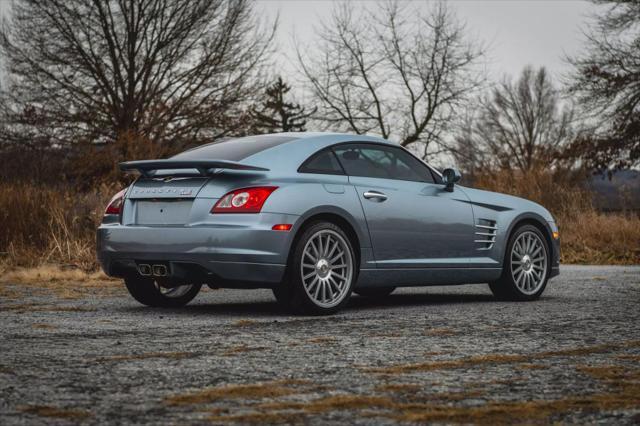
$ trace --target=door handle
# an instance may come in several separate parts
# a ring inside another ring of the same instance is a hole
[[[376,200],[379,202],[386,201],[388,197],[383,193],[376,191],[367,191],[363,193],[364,198],[372,200]]]

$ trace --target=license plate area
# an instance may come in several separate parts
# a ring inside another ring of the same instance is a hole
[[[189,218],[193,201],[191,200],[156,200],[144,201],[140,200],[136,202],[136,223],[142,225],[182,225],[188,223]]]

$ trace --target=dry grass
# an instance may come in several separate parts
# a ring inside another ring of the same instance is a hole
[[[390,408],[393,406],[393,402],[389,397],[383,396],[358,395],[350,394],[340,394],[338,395],[332,395],[315,399],[310,401],[281,401],[261,404],[256,407],[262,410],[280,411],[283,410],[302,410],[307,413],[321,413],[342,410],[350,410],[375,407]]]
[[[470,399],[487,399],[486,395],[477,390],[444,393],[422,394],[423,386],[411,383],[403,384],[389,383],[377,386],[374,390],[385,395],[341,394],[329,395],[310,400],[294,400],[288,399],[243,405],[240,413],[234,413],[227,409],[214,409],[209,420],[216,423],[268,424],[297,423],[306,423],[315,415],[349,410],[360,416],[383,418],[410,423],[508,424],[518,423],[545,424],[560,416],[574,412],[610,411],[637,407],[640,403],[640,369],[613,365],[576,366],[577,373],[587,375],[607,386],[607,390],[602,392],[547,400],[501,401],[490,400],[480,405],[465,405],[460,402]],[[244,389],[238,390],[231,388],[229,393],[217,389],[212,398],[208,394],[205,398],[197,397],[195,403],[209,402],[224,398],[259,399],[264,397],[275,398],[281,396],[264,390],[260,386],[258,392],[249,385]],[[601,352],[604,348],[603,344],[591,348],[544,352],[534,356],[539,357],[558,356],[562,354],[584,354],[590,351]],[[639,342],[631,341],[609,346],[615,350],[639,346]],[[499,362],[502,358],[488,357],[493,362]],[[285,392],[282,396],[291,395]]]
[[[519,423],[526,419],[526,423],[547,423],[549,417],[569,412],[582,411],[608,411],[620,409],[637,407],[640,403],[640,369],[628,369],[618,366],[582,366],[577,370],[611,386],[611,391],[601,393],[563,398],[554,400],[542,400],[503,402],[491,401],[484,405],[476,407],[460,407],[445,405],[432,405],[427,410],[423,407],[409,408],[400,406],[396,413],[389,415],[396,420],[419,423],[440,422],[474,424],[508,424]]]
[[[640,217],[634,214],[616,213],[601,213],[594,210],[586,210],[570,216],[559,216],[558,220],[561,231],[563,263],[594,264],[640,264]]]
[[[35,329],[52,330],[58,329],[58,327],[50,324],[42,323],[35,323],[30,326]]]
[[[69,187],[49,187],[27,183],[0,184],[0,221],[3,225],[4,232],[0,233],[0,251],[3,256],[2,261],[5,265],[30,267],[48,263],[57,263],[65,265],[74,265],[85,270],[97,270],[95,254],[95,230],[102,217],[106,203],[118,189],[114,186],[102,185],[92,192],[81,193]]]
[[[294,424],[303,423],[304,417],[303,413],[279,412],[253,412],[249,413],[234,415],[219,415],[215,413],[207,418],[211,423],[221,424],[235,423],[246,424]]]
[[[521,364],[517,367],[524,370],[539,370],[548,369],[548,366],[540,364],[526,363],[525,364]]]
[[[623,355],[619,355],[615,357],[618,358],[618,359],[631,361],[638,362],[640,363],[640,355],[626,354]]]
[[[377,338],[382,338],[386,339],[393,338],[398,338],[403,336],[402,332],[397,331],[397,332],[374,333],[368,335],[370,336],[368,337]]]
[[[596,353],[610,352],[619,349],[627,347],[633,347],[639,342],[635,341],[630,341],[617,344],[606,344],[544,352],[529,354],[491,354],[448,360],[396,365],[387,367],[368,368],[364,370],[372,373],[396,375],[406,373],[431,371],[451,369],[468,368],[484,365],[511,364],[513,363],[528,364],[535,360],[540,360],[555,357],[564,357],[583,356]]]
[[[196,356],[197,354],[190,352],[152,352],[154,353],[131,354],[116,355],[100,357],[94,359],[95,362],[117,362],[124,361],[141,360],[158,358],[159,359],[179,359],[190,358]]]
[[[208,388],[189,393],[171,396],[165,399],[165,403],[169,405],[182,405],[203,404],[210,403],[225,399],[252,399],[273,398],[283,396],[296,394],[300,391],[290,386],[294,385],[307,383],[306,381],[288,380],[281,380],[269,382],[250,384],[230,385]]]
[[[423,389],[423,385],[411,383],[386,383],[376,386],[375,389],[376,391],[386,393],[414,393],[419,391]]]
[[[249,352],[266,350],[268,348],[262,347],[253,347],[245,345],[237,345],[239,346],[235,346],[228,348],[223,354],[223,356],[232,356]]]
[[[525,355],[512,355],[491,354],[451,360],[427,362],[411,364],[402,364],[389,367],[371,368],[366,370],[370,372],[385,374],[400,374],[421,371],[432,371],[449,369],[466,368],[478,365],[503,364],[507,363],[524,362],[530,358]]]
[[[19,287],[15,285],[8,285],[10,284],[0,282],[0,300],[4,301],[15,300],[23,298],[26,294],[25,293],[25,289]]]
[[[640,264],[640,215],[631,213],[605,213],[595,210],[592,203],[593,195],[581,186],[581,176],[557,173],[553,174],[546,169],[532,171],[525,175],[507,171],[482,174],[473,185],[485,189],[515,195],[537,202],[550,209],[558,222],[561,238],[563,263],[596,264]]]
[[[19,313],[24,312],[92,312],[96,310],[92,308],[87,308],[79,306],[66,306],[45,304],[35,303],[20,303],[16,304],[1,305],[1,309],[7,311],[14,311]]]
[[[305,340],[309,343],[320,344],[336,343],[337,339],[333,337],[327,336],[321,336],[312,338]]]
[[[0,295],[5,300],[17,300],[38,293],[50,294],[60,299],[71,300],[79,299],[88,296],[112,296],[125,292],[122,281],[108,277],[101,272],[87,272],[77,268],[63,268],[58,265],[47,264],[31,268],[13,267],[3,272],[0,276]]]
[[[329,412],[339,410],[350,410],[374,407],[391,407],[392,404],[390,399],[386,397],[363,395],[333,395],[314,400],[304,406],[304,410],[310,413],[314,413]]]
[[[239,327],[246,327],[251,326],[258,323],[256,322],[258,321],[243,319],[242,320],[238,320],[233,323],[234,326]]]
[[[630,369],[626,367],[618,365],[598,365],[596,366],[577,366],[576,369],[580,372],[589,375],[598,380],[608,382],[609,384],[620,385],[624,385],[640,381],[640,369]],[[635,383],[635,385],[640,387],[640,383]]]
[[[37,415],[43,417],[74,420],[82,420],[87,418],[91,415],[88,411],[75,409],[67,409],[44,405],[30,405],[28,406],[24,406],[18,407],[18,410],[25,413]]]
[[[412,398],[416,401],[405,402],[393,396],[375,396],[347,394],[328,396],[307,402],[289,401],[281,401],[253,406],[256,410],[248,415],[236,415],[216,416],[214,420],[223,423],[264,421],[269,422],[305,421],[307,415],[347,410],[359,410],[361,415],[372,417],[385,417],[398,421],[414,423],[504,424],[523,423],[548,423],[550,418],[572,412],[593,411],[607,411],[637,407],[640,402],[640,370],[634,369],[629,370],[616,366],[589,367],[577,367],[581,373],[587,374],[609,386],[610,390],[604,392],[549,400],[511,401],[489,401],[482,405],[462,406],[455,404],[466,399],[482,397],[478,391],[435,394]]]
[[[448,328],[435,328],[425,331],[425,335],[430,336],[450,336],[458,334],[455,330]]]
[[[550,416],[576,411],[588,411],[611,410],[635,407],[640,401],[640,396],[636,390],[624,390],[607,393],[589,395],[580,397],[573,397],[554,400],[543,400],[508,402],[492,402],[476,407],[463,407],[447,405],[433,405],[402,409],[388,416],[396,420],[414,423],[440,423],[485,424],[489,425],[522,423],[525,418],[527,424],[546,423]]]
[[[64,268],[59,265],[51,264],[44,264],[37,267],[27,268],[22,268],[18,267],[5,270],[0,277],[0,282],[11,283],[32,283],[36,284],[51,283],[82,282],[84,286],[101,286],[108,282],[121,282],[110,278],[100,271],[96,272],[87,272],[78,268],[68,267]]]

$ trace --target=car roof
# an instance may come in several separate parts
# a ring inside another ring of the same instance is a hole
[[[267,168],[271,170],[277,170],[284,173],[295,173],[300,165],[313,154],[329,146],[341,143],[354,142],[363,143],[374,143],[398,146],[399,145],[376,136],[364,135],[357,135],[345,133],[311,132],[291,132],[289,133],[279,133],[279,135],[292,138],[291,140],[269,148],[254,154],[245,158],[242,162],[246,164]]]
[[[373,143],[399,146],[398,145],[377,136],[327,132],[284,132],[224,139],[196,147],[173,156],[173,160],[227,160],[287,173],[294,173],[303,162],[317,151],[333,145],[346,142]]]

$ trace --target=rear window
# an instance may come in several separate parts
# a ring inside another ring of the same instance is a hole
[[[334,153],[328,148],[313,155],[299,168],[299,172],[304,173],[331,174],[344,174],[344,172]]]
[[[296,139],[296,137],[289,136],[267,135],[261,135],[246,137],[229,139],[215,142],[191,149],[176,155],[171,159],[182,160],[202,160],[217,159],[231,161],[240,161],[250,156],[289,141]]]

